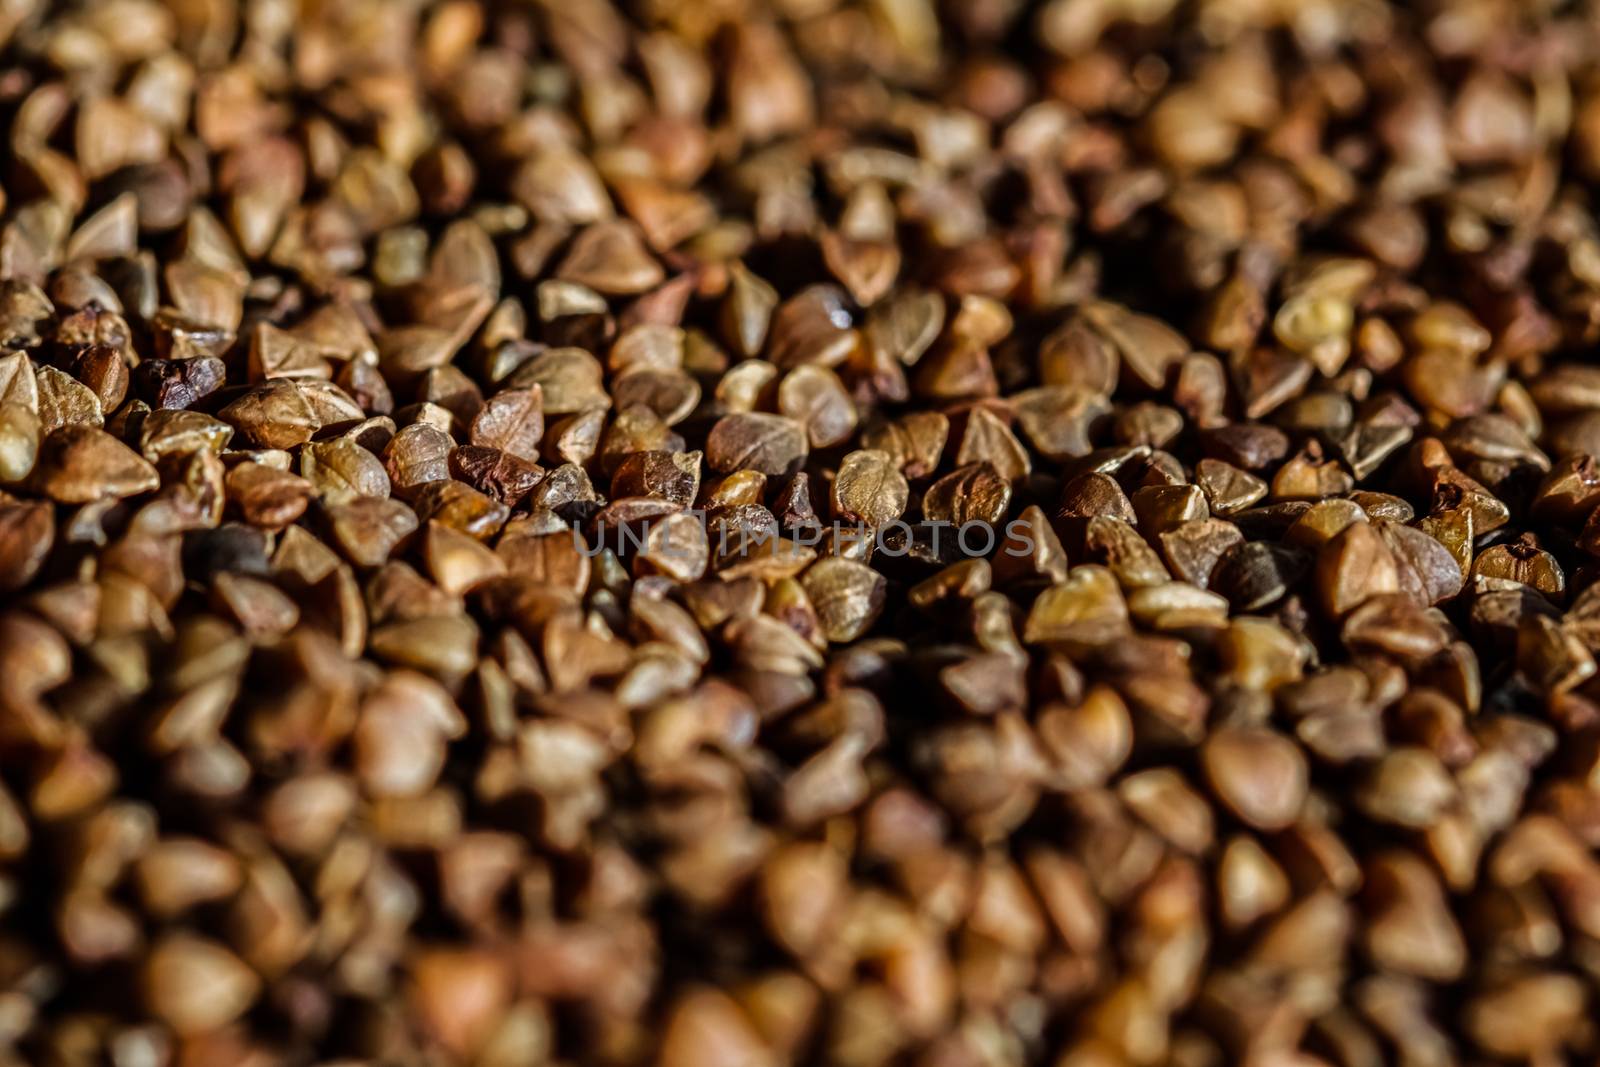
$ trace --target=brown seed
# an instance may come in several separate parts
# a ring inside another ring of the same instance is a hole
[[[647,571],[664,575],[680,582],[696,581],[705,574],[711,549],[704,523],[693,514],[669,515],[651,526],[639,555],[640,567]]]
[[[43,431],[47,433],[64,426],[80,426],[98,427],[104,424],[99,398],[83,384],[55,367],[45,366],[38,368],[36,379],[38,395],[38,417]]]
[[[684,992],[673,1006],[663,1034],[660,1061],[663,1067],[768,1067],[774,1062],[772,1055],[738,1004],[726,995],[708,987]]]
[[[834,513],[841,518],[860,522],[870,528],[878,528],[900,517],[906,506],[909,496],[909,486],[887,453],[864,448],[848,455],[840,467],[832,488],[832,501]]]
[[[423,522],[434,519],[481,540],[488,540],[504,526],[509,515],[508,506],[460,481],[447,480],[429,483],[420,490],[413,504],[417,521]]]
[[[8,503],[0,506],[0,591],[13,592],[26,586],[35,578],[52,549],[55,538],[54,508],[45,502],[32,503]]]
[[[658,451],[643,451],[630,454],[623,459],[612,476],[612,492],[620,497],[655,497],[683,507],[692,506],[698,494],[701,471],[701,454]]]
[[[828,368],[814,365],[803,365],[785,375],[778,388],[778,406],[781,414],[805,426],[810,447],[818,449],[828,448],[848,440],[855,428],[857,420],[856,408],[839,377]]]
[[[1364,932],[1364,944],[1369,955],[1386,970],[1446,983],[1458,977],[1467,961],[1467,945],[1437,878],[1428,865],[1411,854],[1396,851],[1379,855],[1365,865],[1363,896],[1372,917]]]
[[[1130,499],[1140,531],[1147,536],[1157,536],[1166,531],[1209,516],[1205,496],[1198,487],[1190,485],[1151,485],[1137,490]]]
[[[512,389],[527,390],[538,387],[541,393],[542,414],[546,415],[579,412],[592,408],[609,406],[610,400],[602,385],[603,369],[595,357],[583,349],[572,347],[557,347],[540,353],[519,367],[507,382]]]
[[[950,420],[939,412],[914,412],[899,420],[868,429],[862,435],[862,443],[866,448],[880,450],[889,454],[907,478],[913,480],[925,477],[938,468],[948,436]]]
[[[867,307],[877,302],[891,289],[901,268],[900,248],[890,240],[857,239],[838,231],[825,230],[820,245],[825,262],[834,276],[844,284],[858,304]]]
[[[887,357],[906,366],[915,365],[930,348],[944,326],[946,316],[944,300],[938,294],[909,287],[899,287],[871,310],[865,329],[866,343]]]
[[[528,158],[511,178],[511,193],[537,217],[568,224],[579,224],[603,220],[613,216],[613,209],[604,187],[589,161],[566,146],[551,145]]]
[[[817,561],[802,574],[801,582],[816,611],[824,635],[829,642],[842,643],[856,640],[869,630],[882,612],[885,600],[886,583],[883,577],[867,565],[843,558],[834,557]]]
[[[749,412],[763,406],[771,406],[775,397],[774,383],[779,375],[778,368],[764,360],[748,359],[733,366],[719,380],[714,394],[719,410],[726,412]]]
[[[144,994],[152,1012],[181,1034],[197,1034],[223,1027],[243,1014],[257,998],[261,983],[258,977],[233,954],[215,942],[187,933],[168,934],[151,947],[143,972]]]
[[[1223,803],[1241,819],[1255,828],[1266,830],[1280,830],[1296,819],[1306,799],[1309,774],[1304,756],[1293,742],[1278,734],[1267,730],[1230,728],[1216,731],[1206,741],[1202,750],[1202,758],[1209,783]]]
[[[400,542],[416,530],[419,523],[418,515],[402,502],[385,498],[360,497],[328,509],[328,522],[336,545],[347,558],[358,566],[375,567],[386,561]]]
[[[1158,388],[1164,383],[1168,369],[1188,353],[1190,347],[1181,336],[1156,319],[1135,313],[1122,306],[1107,302],[1095,302],[1085,309],[1085,318],[1118,352],[1127,368],[1141,381],[1152,388]]]
[[[266,448],[291,448],[308,441],[321,426],[322,422],[310,398],[294,382],[279,380],[253,387],[246,394],[222,409],[220,417],[234,426],[255,443]]]
[[[1357,801],[1368,816],[1377,820],[1411,828],[1425,828],[1433,823],[1457,797],[1457,786],[1437,756],[1425,749],[1409,747],[1391,749],[1373,768],[1357,794]]]
[[[997,525],[1006,515],[1011,499],[1011,484],[985,462],[960,468],[929,486],[922,503],[924,517],[930,521],[948,523],[958,528],[972,522]]]
[[[1164,558],[1174,577],[1202,588],[1207,588],[1220,561],[1230,550],[1243,541],[1243,536],[1234,524],[1219,519],[1195,519],[1162,533],[1157,538]]]
[[[471,422],[470,443],[482,447],[496,448],[535,463],[539,456],[539,444],[544,432],[542,389],[536,385],[526,389],[507,389],[491,397]]]
[[[347,437],[307,444],[300,452],[300,473],[323,503],[329,506],[345,503],[360,497],[387,497],[390,490],[389,479],[382,463],[374,454]]]
[[[844,362],[858,343],[857,332],[851,328],[852,317],[846,306],[846,295],[834,286],[816,285],[807,288],[779,305],[773,315],[767,343],[768,358],[780,368],[789,369],[807,363],[831,367]]]
[[[372,630],[368,646],[376,657],[394,666],[410,668],[434,676],[448,686],[457,685],[477,663],[478,627],[465,615],[401,620],[387,623]]]
[[[269,529],[282,529],[300,516],[315,493],[313,487],[303,479],[258,463],[245,462],[237,465],[227,474],[226,485],[230,500],[248,523]]]
[[[328,378],[332,376],[332,368],[328,361],[312,347],[294,336],[267,323],[260,323],[252,335],[248,367],[251,380],[257,382],[273,378]]]
[[[968,417],[956,458],[957,464],[988,463],[1002,476],[1014,482],[1026,477],[1031,472],[1031,462],[1027,452],[1002,419],[987,408],[980,407],[973,410]]]
[[[234,617],[246,635],[255,638],[280,637],[292,630],[299,619],[299,611],[293,600],[270,583],[244,575],[222,572],[213,577],[211,601],[218,611]]]
[[[706,457],[712,468],[722,472],[749,470],[773,476],[790,474],[804,462],[808,449],[804,429],[793,420],[782,416],[759,413],[727,414],[713,426],[706,440]]]
[[[1066,484],[1062,491],[1058,517],[1068,519],[1091,519],[1095,517],[1113,518],[1130,524],[1137,521],[1136,513],[1126,495],[1114,479],[1096,470],[1079,476]]]
[[[557,268],[557,276],[607,294],[630,294],[643,292],[659,284],[665,277],[664,271],[648,251],[637,228],[629,222],[611,220],[592,223],[579,232],[565,258]]]
[[[166,838],[139,858],[136,872],[140,893],[146,907],[159,916],[174,917],[199,904],[227,898],[243,883],[240,864],[231,854],[198,838]]]
[[[1371,596],[1399,591],[1399,573],[1395,559],[1380,536],[1367,522],[1354,522],[1318,549],[1315,566],[1316,585],[1325,610],[1332,616],[1341,616]]]
[[[1200,461],[1195,468],[1195,482],[1206,495],[1210,509],[1218,515],[1227,516],[1244,509],[1259,501],[1267,492],[1267,485],[1260,478],[1221,460],[1207,458]]]
[[[453,443],[449,435],[434,427],[423,423],[417,423],[402,429],[394,435],[384,449],[385,468],[390,480],[392,492],[408,500],[422,485],[449,477],[449,456]]]
[[[299,1061],[669,1064],[1098,1064],[1591,1062],[1600,1048],[1587,982],[1600,925],[1600,807],[1591,788],[1600,646],[1600,377],[1581,355],[1600,339],[1600,236],[1585,196],[1600,168],[1600,51],[1577,17],[1497,19],[1469,5],[1274,5],[784,0],[778,4],[120,3],[20,6],[0,87],[12,153],[0,199],[0,852],[6,930],[0,1032],[21,1058],[126,1065]]]
[[[736,351],[748,358],[759,354],[765,340],[773,310],[778,302],[778,295],[771,285],[748,270],[743,263],[736,262],[730,267],[728,293],[722,305],[722,331]]]
[[[1354,522],[1368,522],[1368,516],[1355,502],[1346,499],[1334,498],[1317,502],[1298,516],[1285,532],[1284,537],[1285,542],[1309,550],[1314,550],[1332,539]]]
[[[1103,394],[1067,385],[1049,385],[1014,395],[1010,399],[1019,424],[1032,446],[1049,459],[1058,461],[1087,455],[1093,449],[1092,438],[1099,423],[1110,415],[1110,405]]]
[[[153,466],[118,440],[103,431],[88,426],[76,425],[56,430],[41,442],[37,461],[29,478],[30,487],[60,503],[85,503],[98,499],[128,497],[151,491],[159,486],[160,478]]]
[[[1565,574],[1554,556],[1540,548],[1535,537],[1526,534],[1516,542],[1492,546],[1477,556],[1471,570],[1471,576],[1481,582],[1486,579],[1516,583],[1529,586],[1554,599],[1560,599],[1566,588]]]
[[[593,459],[605,428],[605,411],[595,408],[565,418],[551,424],[546,433],[542,451],[547,462],[554,464],[586,465]],[[656,417],[646,416],[641,412],[629,420],[635,428],[644,428],[646,435],[646,444],[652,441],[664,445],[668,438],[664,424]]]
[[[496,554],[505,561],[508,573],[578,594],[587,587],[592,570],[587,544],[579,546],[571,530],[537,535],[511,536],[510,531],[495,547]]]
[[[38,417],[32,410],[20,404],[7,402],[0,405],[0,482],[13,483],[25,479],[36,463],[43,431]]]
[[[491,951],[438,948],[425,951],[412,966],[412,999],[422,1028],[453,1056],[470,1059],[495,1034],[513,994],[512,977],[508,962]]]
[[[1473,998],[1464,1008],[1465,1027],[1472,1040],[1492,1056],[1508,1058],[1560,1055],[1559,1048],[1578,1038],[1586,1015],[1588,998],[1582,983],[1571,975],[1545,972],[1521,976]]]
[[[1115,639],[1125,633],[1128,627],[1127,606],[1111,572],[1097,565],[1084,565],[1071,569],[1066,581],[1045,590],[1035,602],[1027,618],[1023,639],[1030,643],[1061,643],[1097,645]]]
[[[614,381],[612,387],[612,399],[615,406],[621,410],[636,405],[648,407],[667,425],[676,425],[690,416],[698,407],[701,397],[700,385],[689,374],[679,368],[660,368],[640,367],[623,372]]]
[[[422,542],[422,550],[429,572],[441,589],[450,594],[462,594],[505,571],[503,561],[475,539],[436,522],[430,522],[425,529]]]

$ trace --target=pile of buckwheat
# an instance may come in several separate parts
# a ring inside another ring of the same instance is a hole
[[[1543,0],[0,0],[0,1067],[1234,1067],[1353,1067],[1595,1063],[1600,1039],[1600,2]]]

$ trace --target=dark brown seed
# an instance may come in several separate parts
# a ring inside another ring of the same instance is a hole
[[[1036,579],[1054,583],[1064,580],[1069,572],[1066,553],[1045,514],[1039,507],[1030,505],[1015,519],[1006,524],[1004,540],[993,560],[994,577],[997,584],[1004,585]]]
[[[1259,611],[1283,599],[1298,583],[1309,567],[1310,558],[1306,553],[1287,546],[1258,542],[1244,542],[1235,545],[1226,552],[1213,569],[1209,579],[1209,588],[1227,598],[1235,610],[1243,612]]]
[[[538,465],[499,449],[467,445],[459,447],[449,453],[447,477],[453,477],[504,504],[515,504],[535,489],[543,479],[545,473]]]
[[[120,351],[109,345],[94,343],[73,357],[70,367],[73,377],[86,385],[95,394],[102,412],[113,412],[126,396],[129,385],[129,374],[127,364]]]
[[[644,451],[631,454],[623,459],[612,476],[612,491],[619,496],[657,497],[683,507],[689,507],[694,503],[699,491],[701,455],[697,453],[682,453],[658,451]]]

